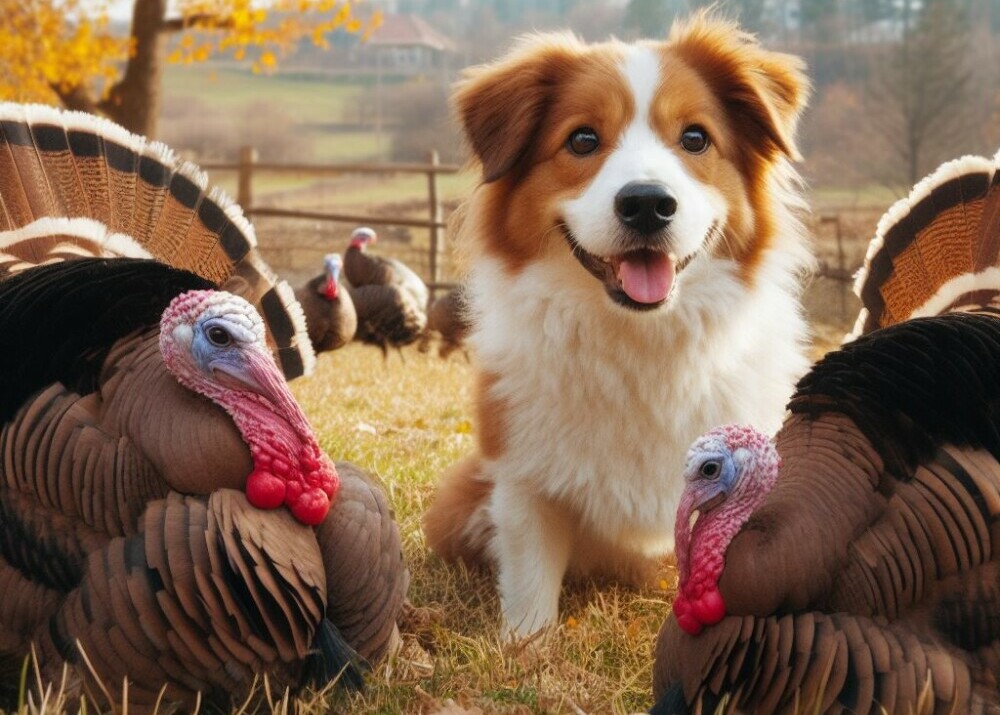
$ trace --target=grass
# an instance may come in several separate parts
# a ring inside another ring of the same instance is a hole
[[[380,143],[374,132],[351,128],[371,122],[371,118],[362,116],[363,109],[370,114],[372,108],[365,103],[366,91],[363,85],[328,78],[295,76],[287,74],[255,75],[247,71],[206,64],[168,67],[163,79],[163,93],[166,111],[161,121],[163,131],[173,130],[174,137],[183,124],[177,148],[184,149],[185,138],[198,134],[198,127],[226,118],[233,131],[242,134],[247,121],[260,112],[262,102],[274,110],[262,120],[276,124],[273,128],[277,140],[294,134],[288,161],[341,162],[385,158],[392,138],[387,130]],[[268,135],[258,132],[257,143],[269,140]]]
[[[290,77],[282,74],[257,75],[245,70],[221,68],[211,64],[195,64],[190,66],[170,65],[164,73],[163,90],[165,96],[188,97],[202,101],[215,112],[222,114],[233,113],[252,103],[263,99],[276,104],[308,121],[329,122],[350,115],[350,107],[365,90],[363,86],[321,78]]]
[[[284,208],[302,208],[310,206],[320,206],[327,210],[353,211],[360,206],[387,206],[419,202],[419,208],[426,216],[428,189],[426,176],[422,174],[403,174],[394,176],[390,175],[353,176],[316,184],[309,190],[291,195],[281,202]],[[453,200],[469,195],[476,180],[475,176],[467,172],[456,174],[442,174],[438,176],[438,191],[441,201]]]
[[[417,611],[404,621],[402,650],[373,673],[367,693],[349,703],[353,711],[371,713],[431,713],[451,699],[470,712],[497,713],[629,713],[646,710],[651,704],[652,649],[658,629],[669,612],[676,577],[671,563],[665,560],[655,581],[644,589],[631,589],[611,584],[574,584],[563,591],[560,625],[548,638],[517,646],[502,644],[499,634],[499,605],[490,577],[446,565],[427,551],[419,523],[442,471],[472,450],[471,391],[473,366],[458,353],[446,361],[411,350],[383,361],[372,349],[355,345],[321,356],[314,375],[294,382],[293,390],[317,430],[323,448],[337,459],[345,459],[370,469],[382,480],[394,507],[412,577],[409,597]],[[814,358],[833,347],[843,334],[843,326],[818,325]]]
[[[577,712],[636,712],[649,706],[653,638],[668,610],[675,576],[665,563],[660,585],[644,591],[586,585],[568,590],[562,604],[563,623],[549,639],[518,647],[504,645],[499,638],[499,607],[490,577],[447,566],[426,550],[419,522],[442,471],[473,449],[470,396],[473,369],[461,354],[445,361],[410,350],[383,361],[373,350],[355,345],[321,357],[315,374],[294,384],[293,389],[320,435],[321,445],[332,455],[368,467],[383,481],[394,507],[412,576],[409,598],[419,611],[404,627],[402,651],[373,674],[367,694],[351,704],[354,711],[377,713],[430,713],[450,698],[465,707],[504,713]]]

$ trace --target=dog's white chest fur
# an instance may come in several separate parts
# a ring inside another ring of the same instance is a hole
[[[498,377],[489,394],[503,403],[503,453],[484,467],[494,482],[534,492],[571,512],[578,535],[650,555],[672,548],[674,519],[683,483],[681,473],[688,445],[700,434],[722,423],[750,423],[769,432],[778,428],[795,381],[809,365],[803,354],[804,325],[790,287],[787,257],[769,256],[751,289],[734,276],[735,264],[702,256],[681,274],[668,307],[649,313],[635,313],[614,305],[591,277],[568,256],[538,261],[513,278],[489,259],[482,259],[473,272],[471,284],[477,326],[471,339],[482,368]]]

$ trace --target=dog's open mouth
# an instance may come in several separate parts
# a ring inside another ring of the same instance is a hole
[[[679,260],[674,254],[649,248],[641,248],[606,257],[591,254],[581,247],[567,227],[562,224],[563,233],[572,250],[573,254],[584,268],[603,283],[605,289],[611,299],[623,306],[639,311],[656,309],[666,302],[671,294],[676,276],[690,260]]]

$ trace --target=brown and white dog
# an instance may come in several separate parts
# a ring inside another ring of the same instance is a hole
[[[797,377],[807,368],[798,276],[811,259],[801,224],[797,177],[787,161],[795,156],[794,131],[809,90],[800,59],[766,50],[732,24],[702,15],[674,28],[665,42],[585,44],[568,34],[531,35],[500,61],[470,70],[456,91],[455,104],[469,142],[482,167],[483,181],[466,204],[461,232],[473,242],[469,294],[474,325],[470,340],[480,371],[477,426],[478,453],[446,476],[424,522],[429,545],[445,558],[495,564],[506,632],[526,635],[557,620],[561,583],[566,572],[623,576],[644,572],[649,558],[670,551],[685,451],[695,436],[721,423],[744,422],[775,431]]]

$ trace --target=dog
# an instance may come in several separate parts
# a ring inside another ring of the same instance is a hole
[[[454,106],[483,178],[463,207],[458,234],[470,251],[468,293],[473,326],[469,341],[477,363],[476,453],[446,474],[423,522],[428,545],[444,558],[495,567],[506,635],[525,636],[556,622],[562,582],[567,573],[628,579],[648,577],[652,560],[671,551],[685,452],[696,435],[725,422],[742,422],[777,430],[795,381],[807,368],[807,330],[799,302],[800,278],[813,259],[800,217],[805,208],[792,160],[797,159],[795,128],[810,91],[801,59],[767,50],[733,24],[703,13],[673,27],[665,41],[585,43],[568,34],[536,34],[523,39],[501,60],[468,70],[454,92]]]

